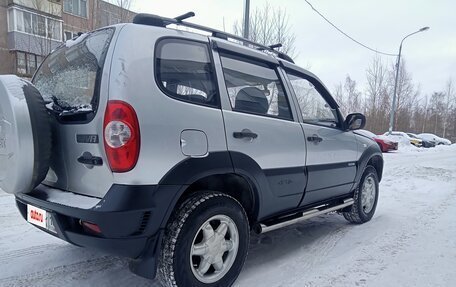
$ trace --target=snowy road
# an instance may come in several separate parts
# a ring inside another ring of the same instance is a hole
[[[246,265],[235,286],[250,286],[453,286],[456,281],[456,145],[449,147],[438,147],[434,149],[386,154],[384,177],[380,187],[380,196],[377,212],[371,222],[360,226],[348,224],[341,216],[330,214],[260,236],[253,236]],[[42,232],[27,224],[19,215],[14,205],[13,197],[0,191],[0,286],[152,286],[152,282],[138,277],[129,273],[126,260],[75,247]]]

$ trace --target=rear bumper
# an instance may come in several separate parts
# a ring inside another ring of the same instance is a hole
[[[104,198],[91,208],[86,209],[69,206],[54,202],[49,198],[50,190],[56,190],[40,184],[31,194],[16,194],[16,204],[22,216],[27,219],[27,204],[41,208],[52,214],[53,221],[57,234],[53,233],[39,227],[40,229],[75,245],[92,248],[116,255],[134,259],[132,269],[141,276],[151,278],[155,277],[155,254],[160,251],[161,232],[165,226],[178,194],[183,186],[168,185],[164,186],[141,186],[113,185]],[[102,234],[95,234],[89,230],[83,228],[80,221],[84,221],[99,225]],[[141,262],[147,262],[147,268],[141,266]],[[142,269],[147,270],[146,274],[141,273]],[[61,191],[63,195],[66,191]]]

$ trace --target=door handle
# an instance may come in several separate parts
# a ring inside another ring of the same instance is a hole
[[[233,137],[238,139],[245,138],[256,139],[258,136],[259,135],[253,132],[248,129],[244,129],[240,132],[233,132]]]
[[[321,143],[319,142],[323,141],[323,139],[317,135],[315,133],[314,135],[307,137],[307,140],[310,142]]]
[[[76,160],[78,161],[78,162],[86,165],[93,166],[99,166],[103,165],[103,161],[101,157],[93,156],[90,153],[86,152]]]

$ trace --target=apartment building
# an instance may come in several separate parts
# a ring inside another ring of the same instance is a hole
[[[109,25],[125,22],[130,22],[136,14],[130,11],[101,0],[0,0],[0,74],[13,74],[30,79],[41,63],[44,57],[63,42],[74,37],[80,32],[85,32]]]
[[[84,32],[119,23],[131,22],[136,13],[104,1],[98,0],[64,0],[63,11],[63,18],[64,40],[70,39],[80,32]]]

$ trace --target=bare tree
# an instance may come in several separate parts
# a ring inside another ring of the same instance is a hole
[[[379,56],[375,56],[366,71],[367,82],[365,103],[366,111],[366,115],[369,119],[367,125],[370,130],[380,133],[383,125],[387,119],[387,111],[386,109],[389,105],[389,99],[387,89],[388,72],[386,67]]]
[[[347,74],[344,86],[344,90],[346,94],[347,106],[347,113],[358,112],[362,111],[362,105],[361,94],[358,90],[356,81],[352,80],[350,76],[348,75]]]
[[[347,109],[346,102],[344,95],[344,92],[342,83],[340,83],[336,85],[334,92],[334,97],[339,106],[340,109],[344,115],[345,117]]]
[[[451,123],[451,120],[450,113],[454,107],[456,98],[454,85],[452,80],[451,78],[447,81],[446,85],[445,94],[445,104],[443,108],[443,132],[442,136],[444,137],[446,136],[447,128]],[[455,121],[454,117],[452,121]]]
[[[274,7],[267,3],[263,7],[254,9],[250,16],[249,29],[249,39],[266,46],[274,44],[281,43],[282,47],[276,50],[286,53],[293,58],[297,56],[295,48],[296,35],[291,30],[292,27],[289,23],[289,17],[286,10],[280,7]],[[233,27],[235,35],[243,35],[243,26],[240,21],[236,21]]]
[[[125,22],[130,21],[130,9],[134,1],[135,0],[115,0],[115,4],[119,7],[120,7],[120,20],[122,23]]]
[[[358,89],[356,81],[352,80],[350,76],[347,74],[344,85],[340,83],[336,86],[334,94],[335,98],[338,103],[341,110],[344,114],[348,114],[354,112],[362,112],[363,109],[362,104],[361,94]]]
[[[437,134],[442,134],[441,131],[443,131],[442,121],[443,117],[445,94],[442,92],[434,92],[431,97],[430,100],[430,104],[431,114],[429,118],[430,125],[430,129],[434,134],[439,135]]]
[[[397,86],[396,103],[396,113],[394,127],[400,130],[410,130],[411,115],[413,107],[419,95],[419,90],[415,88],[415,86],[413,83],[411,74],[407,71],[405,59],[403,60],[399,68],[399,74]],[[392,96],[394,91],[395,77],[395,66],[392,64],[389,71],[388,84],[388,93]]]

